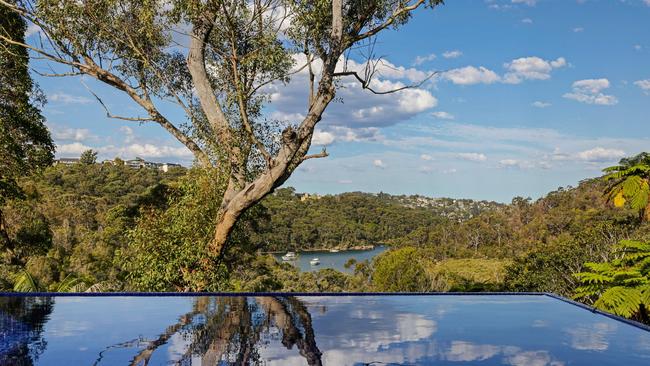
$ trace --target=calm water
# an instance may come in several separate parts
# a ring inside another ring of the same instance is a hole
[[[299,256],[297,260],[289,262],[287,262],[295,265],[302,271],[313,271],[326,268],[332,268],[342,272],[351,273],[354,271],[354,267],[347,269],[344,266],[349,259],[353,258],[359,262],[371,259],[377,255],[385,251],[387,248],[383,246],[377,246],[371,250],[360,250],[342,251],[334,253],[328,251],[298,252]],[[319,258],[320,262],[320,265],[311,265],[310,260],[314,258]],[[284,253],[274,255],[278,261],[282,261],[281,257]]]
[[[220,365],[241,364],[264,365],[368,365],[392,364],[453,365],[475,364],[482,365],[552,366],[569,365],[650,365],[650,332],[611,319],[543,295],[498,296],[486,295],[456,296],[214,297],[110,297],[0,298],[0,365]]]

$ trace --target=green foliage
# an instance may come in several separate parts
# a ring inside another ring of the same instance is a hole
[[[608,262],[592,263],[585,263],[587,271],[574,274],[576,278],[581,282],[581,286],[577,288],[575,298],[592,302],[595,307],[622,316],[648,322],[650,321],[648,310],[650,309],[650,243],[640,241],[622,240],[616,248],[619,257]]]
[[[224,188],[225,183],[222,179],[220,184],[213,184],[220,179],[209,175],[220,174],[216,171],[204,171],[196,169],[190,171],[178,183],[169,187],[165,208],[143,207],[135,228],[129,235],[129,245],[118,252],[115,259],[122,260],[121,267],[127,274],[126,280],[134,290],[145,291],[220,291],[227,290],[229,285],[226,280],[226,268],[220,258],[210,257],[208,249],[218,211],[219,196]]]
[[[19,292],[37,292],[40,290],[33,277],[26,271],[21,271],[17,276],[16,274],[15,283],[12,291]]]
[[[79,162],[82,164],[91,165],[96,163],[97,161],[97,157],[98,153],[96,151],[92,150],[84,150],[80,156]]]
[[[22,193],[17,183],[17,178],[29,174],[51,163],[53,156],[54,147],[38,106],[44,104],[44,98],[38,87],[33,84],[28,69],[29,56],[25,48],[0,40],[0,158],[0,204],[0,208],[8,197],[19,197]],[[3,5],[0,9],[0,28],[4,35],[17,42],[24,42],[24,35],[27,28],[25,22],[21,17]],[[2,216],[0,211],[0,221]]]
[[[514,259],[513,263],[506,268],[506,274],[504,280],[504,288],[509,291],[524,292],[530,291],[541,292],[549,292],[564,296],[572,296],[577,285],[573,273],[582,270],[584,262],[598,258],[598,254],[605,254],[592,251],[597,249],[571,241],[561,241],[550,245],[542,246]]]
[[[68,274],[72,274],[85,284],[101,284],[102,289],[119,289],[123,280],[120,267],[114,264],[115,250],[128,244],[128,230],[133,227],[140,206],[146,204],[149,208],[161,204],[165,182],[176,180],[179,174],[184,174],[183,170],[176,170],[165,173],[152,169],[134,169],[124,166],[75,164],[71,166],[58,165],[45,169],[42,174],[25,177],[19,182],[25,194],[23,199],[9,200],[3,209],[8,228],[7,232],[13,246],[1,248],[2,262],[0,272],[5,278],[13,279],[31,261],[35,270],[29,269],[43,290],[55,290]],[[0,281],[3,290],[11,290],[14,281]]]
[[[448,259],[437,262],[432,262],[427,268],[427,275],[434,291],[461,291],[465,292],[480,291],[500,291],[504,279],[506,266],[511,262],[507,260],[470,258],[464,259]]]
[[[464,220],[468,217],[499,207],[496,203],[478,202],[469,200],[429,199],[419,196],[394,196],[383,193],[377,195],[357,192],[320,196],[316,195],[298,194],[291,187],[278,190],[261,201],[260,205],[264,207],[268,220],[260,222],[260,229],[252,235],[251,240],[255,243],[262,245],[266,251],[284,251],[300,249],[336,248],[343,249],[366,245],[395,242],[416,230],[439,226],[449,218],[449,221]],[[412,240],[408,240],[406,245],[413,244]]]
[[[377,291],[398,292],[403,292],[422,291],[428,287],[424,259],[421,254],[416,248],[408,247],[402,248],[385,252],[379,255],[374,262],[374,271],[372,275],[372,284]]]
[[[649,182],[650,178],[650,155],[647,153],[641,153],[634,157],[622,159],[617,166],[608,167],[603,171],[607,173],[604,177],[604,179],[611,182],[606,192],[608,201],[612,203],[617,207],[622,207],[627,204],[630,207],[638,212],[641,220],[649,221],[650,217],[649,202],[650,188]]]

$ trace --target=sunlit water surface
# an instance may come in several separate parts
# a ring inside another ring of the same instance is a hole
[[[464,295],[460,296],[355,296],[309,297],[57,297],[0,297],[0,365],[227,365],[231,364],[290,365],[380,365],[384,364],[481,365],[650,365],[650,332],[626,324],[544,295]]]
[[[349,250],[337,252],[321,251],[299,252],[296,260],[286,262],[298,267],[302,272],[315,271],[327,268],[331,268],[346,273],[350,273],[354,272],[354,265],[347,268],[344,266],[351,258],[359,262],[372,259],[386,250],[386,246],[377,246],[370,250]],[[283,254],[275,254],[274,256],[279,262],[284,262],[281,258]],[[317,265],[311,264],[310,261],[315,258],[318,258],[320,263]]]

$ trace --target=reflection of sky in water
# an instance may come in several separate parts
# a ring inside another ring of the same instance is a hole
[[[316,347],[321,353],[324,365],[360,365],[372,363],[456,365],[465,364],[530,366],[589,365],[650,365],[650,333],[546,296],[364,296],[300,297],[301,304],[311,318]],[[248,339],[265,365],[305,365],[304,349],[298,349],[308,327],[295,306],[284,300],[267,302],[254,298],[220,308],[231,312],[218,312],[219,307],[213,304],[198,308],[194,297],[107,297],[73,298],[56,298],[53,311],[44,320],[45,324],[41,336],[48,345],[35,363],[41,365],[91,365],[99,359],[99,365],[127,364],[166,331],[169,335],[151,354],[149,365],[166,365],[186,356],[184,365],[202,365],[213,359],[208,353],[221,348],[235,352],[216,352],[222,364],[234,363],[243,339]],[[236,330],[238,335],[222,346],[208,337],[210,347],[196,348],[202,335],[196,329],[207,329],[215,335],[227,328]],[[286,343],[287,324],[296,326],[299,340]],[[194,309],[195,313],[177,329],[171,327]],[[12,315],[0,307],[4,319]],[[13,323],[2,321],[3,327]],[[22,327],[14,327],[16,332],[22,331]],[[242,333],[242,329],[257,330]],[[190,349],[201,349],[191,354]]]

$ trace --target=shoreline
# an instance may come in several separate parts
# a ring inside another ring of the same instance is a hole
[[[331,252],[332,249],[336,250],[340,253],[356,251],[368,251],[373,250],[378,247],[385,246],[382,244],[377,245],[362,245],[350,247],[344,249],[334,248],[320,248],[298,249],[295,253],[306,252],[319,252],[338,253],[336,252]],[[266,251],[258,253],[262,254],[270,254],[275,255],[280,254],[284,254],[288,251]]]

